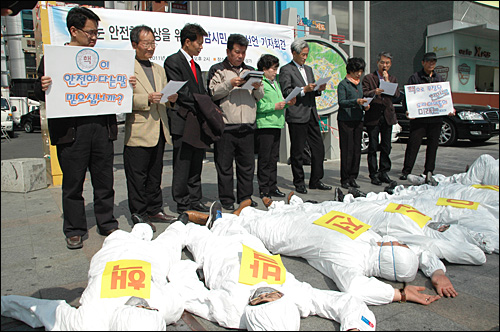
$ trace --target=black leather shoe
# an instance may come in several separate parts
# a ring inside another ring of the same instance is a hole
[[[390,184],[392,180],[391,180],[387,174],[388,173],[382,173],[379,177],[380,181],[384,183]]]
[[[407,180],[408,176],[409,175],[404,173],[398,178],[401,180]]]
[[[162,222],[169,223],[174,221],[177,220],[177,217],[170,215],[165,214],[163,211],[160,211],[160,212],[153,216],[148,216],[148,220],[146,221],[153,222]]]
[[[345,189],[349,189],[350,187],[350,186],[349,182],[342,182],[341,185],[341,187]]]
[[[294,187],[296,188],[295,191],[302,194],[307,194],[308,191],[307,190],[305,186],[306,185],[301,185]]]
[[[352,179],[349,181],[349,185],[354,188],[360,188],[360,187],[356,182],[354,179]]]
[[[325,185],[325,184],[320,181],[319,181],[314,185],[309,185],[309,189],[327,190],[331,190],[332,188],[332,186]]]
[[[138,223],[145,223],[149,225],[152,229],[154,234],[155,231],[156,233],[156,228],[150,221],[146,221],[143,217],[136,213],[133,213],[131,217],[131,219],[134,225]]]
[[[222,209],[223,208],[226,210],[234,211],[235,210],[234,205],[234,203],[230,203],[232,204],[220,204],[222,205]]]
[[[257,207],[258,205],[258,203],[252,200],[251,201],[251,205],[249,206],[253,207]]]
[[[382,181],[377,177],[373,177],[372,179],[371,177],[371,183],[375,185],[382,185]]]
[[[202,212],[209,212],[210,210],[210,208],[204,205],[200,202],[196,202],[198,203],[192,203],[190,207],[191,210],[194,210]]]
[[[79,249],[83,247],[83,244],[82,237],[77,235],[75,236],[67,237],[66,240],[68,249]]]
[[[269,193],[270,196],[277,197],[285,197],[286,195],[286,194],[282,192],[278,189],[274,189],[276,190],[271,190]]]

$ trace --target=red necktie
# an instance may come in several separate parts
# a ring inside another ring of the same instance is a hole
[[[197,77],[195,64],[193,59],[192,58],[190,62],[191,64],[191,68],[197,83],[198,83],[198,81]]]

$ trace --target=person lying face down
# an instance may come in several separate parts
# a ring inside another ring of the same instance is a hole
[[[348,294],[334,291],[316,289],[307,283],[298,281],[291,273],[287,272],[279,257],[271,256],[260,240],[250,234],[236,223],[228,227],[218,221],[223,219],[216,220],[210,230],[205,226],[187,222],[187,234],[186,246],[193,256],[194,261],[182,260],[173,267],[169,274],[169,279],[173,282],[183,282],[181,289],[184,296],[186,310],[205,319],[216,322],[223,327],[252,330],[300,330],[300,317],[316,315],[339,322],[342,330],[350,330],[354,329],[370,331],[375,329],[376,323],[374,315],[363,302]],[[201,269],[204,282],[199,280],[195,270]],[[238,218],[232,214],[224,214],[226,218]]]
[[[185,237],[184,225],[179,221],[170,226],[152,242],[153,232],[150,226],[145,223],[136,224],[130,233],[122,230],[117,230],[107,237],[102,247],[93,257],[90,264],[88,285],[82,295],[79,308],[75,308],[62,300],[46,300],[23,296],[11,295],[1,297],[1,315],[14,318],[22,321],[34,328],[43,327],[48,330],[70,330],[77,331],[100,330],[156,330],[166,330],[166,326],[179,320],[184,309],[182,296],[175,284],[167,281],[167,275],[172,265],[181,258],[181,252]]]
[[[398,239],[388,236],[383,237],[359,223],[351,224],[355,218],[343,219],[351,225],[342,225],[350,231],[358,230],[354,239],[342,233],[312,223],[325,215],[317,208],[318,204],[305,203],[297,205],[280,205],[267,211],[256,210],[250,207],[243,209],[239,217],[230,217],[224,214],[217,222],[231,228],[233,224],[239,224],[251,234],[259,238],[270,252],[283,255],[301,257],[307,260],[309,264],[333,280],[341,291],[349,293],[370,305],[379,305],[397,301],[411,301],[426,305],[438,299],[440,295],[430,295],[421,293],[424,287],[408,285],[401,289],[396,289],[375,277],[381,277],[392,281],[405,282],[413,281],[419,266],[426,275],[441,280],[441,284],[450,291],[450,296],[456,295],[448,278],[443,274],[446,270],[443,263],[429,251],[419,248],[400,246]],[[347,217],[348,211],[344,211],[343,218]]]

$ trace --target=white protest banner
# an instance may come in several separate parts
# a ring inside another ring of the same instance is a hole
[[[129,77],[134,75],[134,60],[135,52],[131,50],[117,50],[86,47],[44,45],[45,65],[45,75],[52,77],[52,83],[46,93],[46,100],[47,118],[57,118],[79,116],[130,113],[132,109],[132,100],[133,90],[129,83]]]
[[[292,60],[290,46],[294,39],[293,27],[289,26],[251,21],[214,17],[172,13],[92,8],[99,17],[98,38],[96,47],[120,49],[132,49],[129,37],[131,31],[134,26],[146,24],[154,30],[157,46],[152,61],[162,66],[167,57],[179,51],[181,46],[180,32],[186,23],[197,23],[209,34],[204,39],[203,49],[198,57],[194,58],[203,71],[208,71],[213,64],[223,61],[226,56],[227,39],[231,33],[238,33],[244,35],[249,42],[244,63],[255,68],[261,55],[267,53],[278,57],[281,67]],[[71,7],[49,7],[50,44],[55,45],[63,45],[71,39],[66,26],[66,16]]]
[[[453,112],[453,102],[451,96],[451,91],[449,82],[441,82],[439,83],[434,83],[414,85],[405,85],[405,94],[408,112],[409,112],[409,118],[414,118],[438,116],[448,115],[449,113]]]

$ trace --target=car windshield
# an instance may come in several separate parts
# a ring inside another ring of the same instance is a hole
[[[6,99],[2,98],[1,99],[1,110],[7,110],[9,107],[9,105]]]

